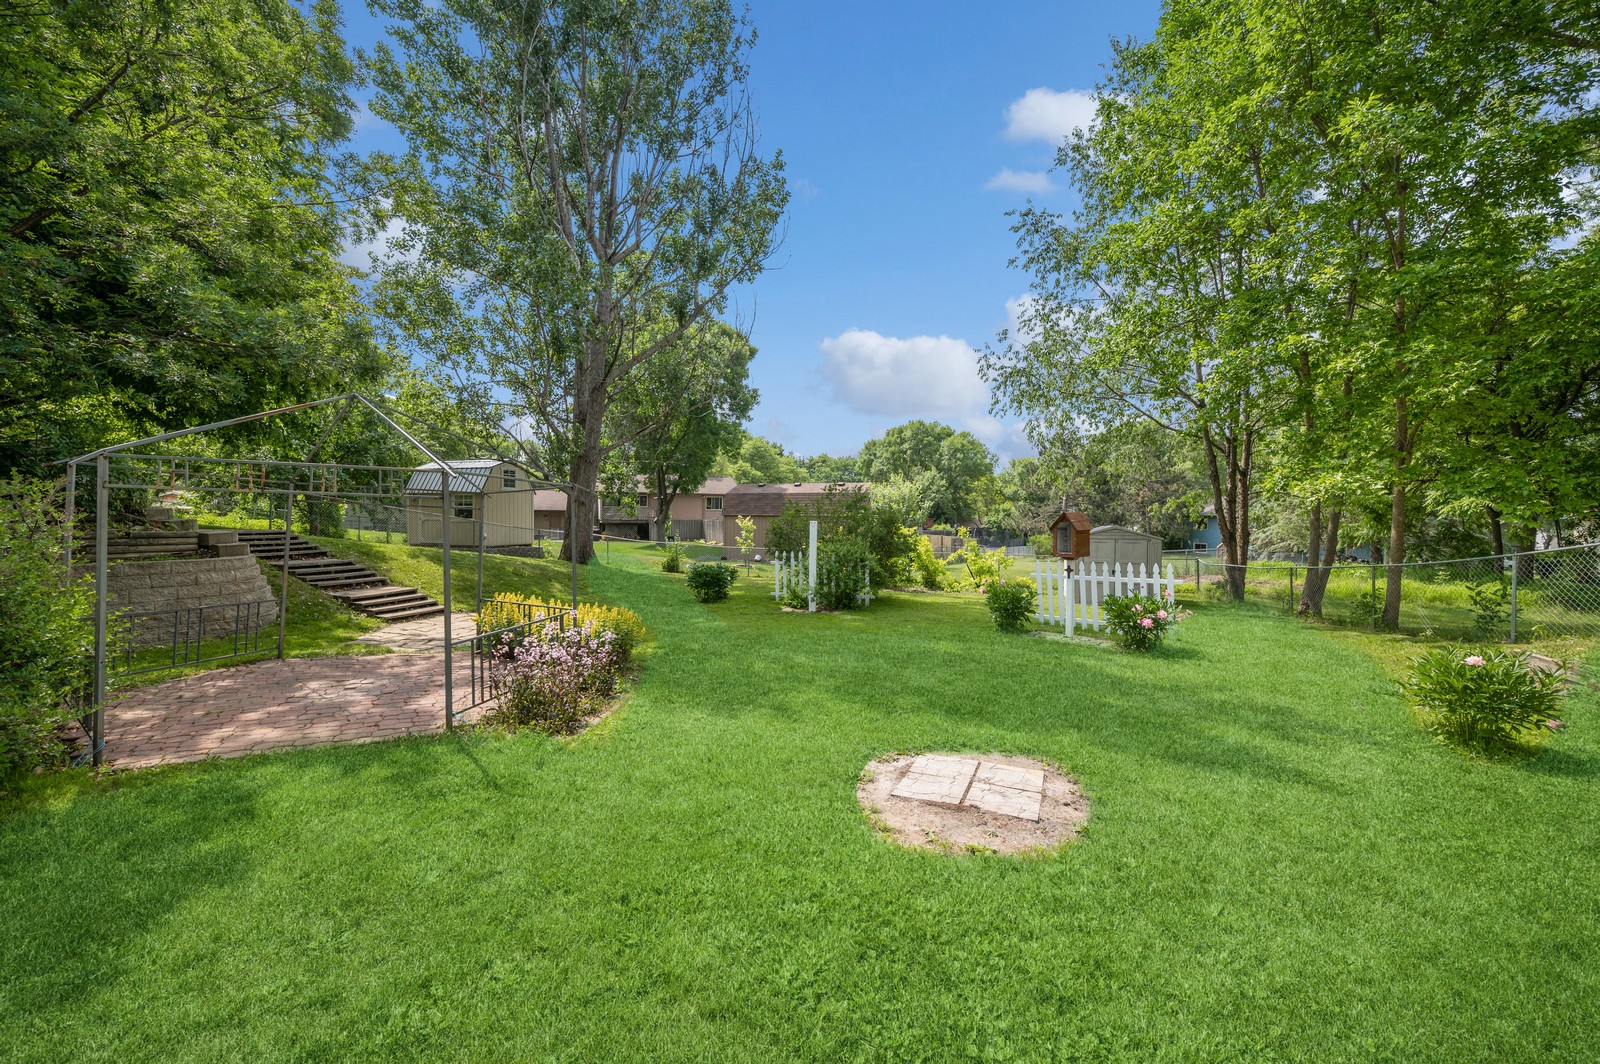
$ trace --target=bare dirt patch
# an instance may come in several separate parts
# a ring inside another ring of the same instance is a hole
[[[1075,838],[1089,817],[1089,805],[1076,780],[1045,762],[1002,754],[927,754],[890,756],[870,762],[862,772],[856,796],[876,828],[902,845],[952,852],[983,850],[1004,854],[1050,849]]]

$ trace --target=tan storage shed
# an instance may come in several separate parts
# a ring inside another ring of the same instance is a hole
[[[1106,525],[1093,528],[1090,533],[1090,546],[1089,561],[1120,565],[1129,564],[1143,564],[1150,570],[1159,570],[1162,551],[1162,541],[1159,537],[1114,525]]]

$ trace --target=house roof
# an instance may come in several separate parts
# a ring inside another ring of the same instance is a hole
[[[740,516],[777,516],[789,502],[808,502],[822,497],[830,489],[864,490],[867,485],[859,482],[842,482],[838,483],[739,484],[724,492],[724,514]]]
[[[464,493],[477,493],[483,491],[488,476],[498,467],[504,464],[500,459],[466,459],[449,461],[447,465],[450,471],[450,484],[452,491],[460,491]],[[416,468],[408,479],[404,490],[406,494],[418,494],[430,492],[439,492],[442,488],[441,463],[428,463]]]
[[[561,491],[544,489],[537,489],[534,493],[534,508],[535,512],[548,511],[566,511],[568,504],[567,494]]]

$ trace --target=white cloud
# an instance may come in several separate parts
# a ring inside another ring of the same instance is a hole
[[[1011,103],[1007,110],[1006,137],[1016,140],[1042,140],[1057,146],[1074,130],[1088,127],[1093,121],[1096,109],[1095,98],[1091,93],[1073,89],[1058,92],[1048,88],[1038,87],[1030,89],[1021,97]]]
[[[1006,301],[1007,330],[1011,341],[1019,343],[1030,343],[1038,337],[1038,330],[1029,318],[1036,308],[1037,296],[1031,293],[1025,293]]]
[[[985,184],[985,190],[1013,191],[1027,193],[1046,193],[1054,188],[1047,171],[1018,171],[1007,168],[1003,168]]]
[[[790,182],[790,188],[794,195],[803,202],[808,202],[815,199],[820,193],[819,187],[804,178],[797,178]]]
[[[977,370],[977,352],[964,341],[945,336],[887,337],[870,330],[853,329],[819,344],[824,356],[823,370],[836,398],[858,413],[890,417],[970,414],[987,408],[990,395]]]

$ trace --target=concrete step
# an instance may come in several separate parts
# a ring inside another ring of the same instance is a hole
[[[384,585],[380,587],[334,592],[335,597],[353,604],[376,603],[386,599],[406,598],[421,595],[415,588],[392,585]]]
[[[366,577],[320,577],[302,581],[320,590],[329,591],[335,589],[369,586],[382,579],[375,576]]]
[[[390,612],[371,611],[371,615],[387,621],[397,621],[441,614],[444,612],[443,606],[433,602],[430,606]]]

